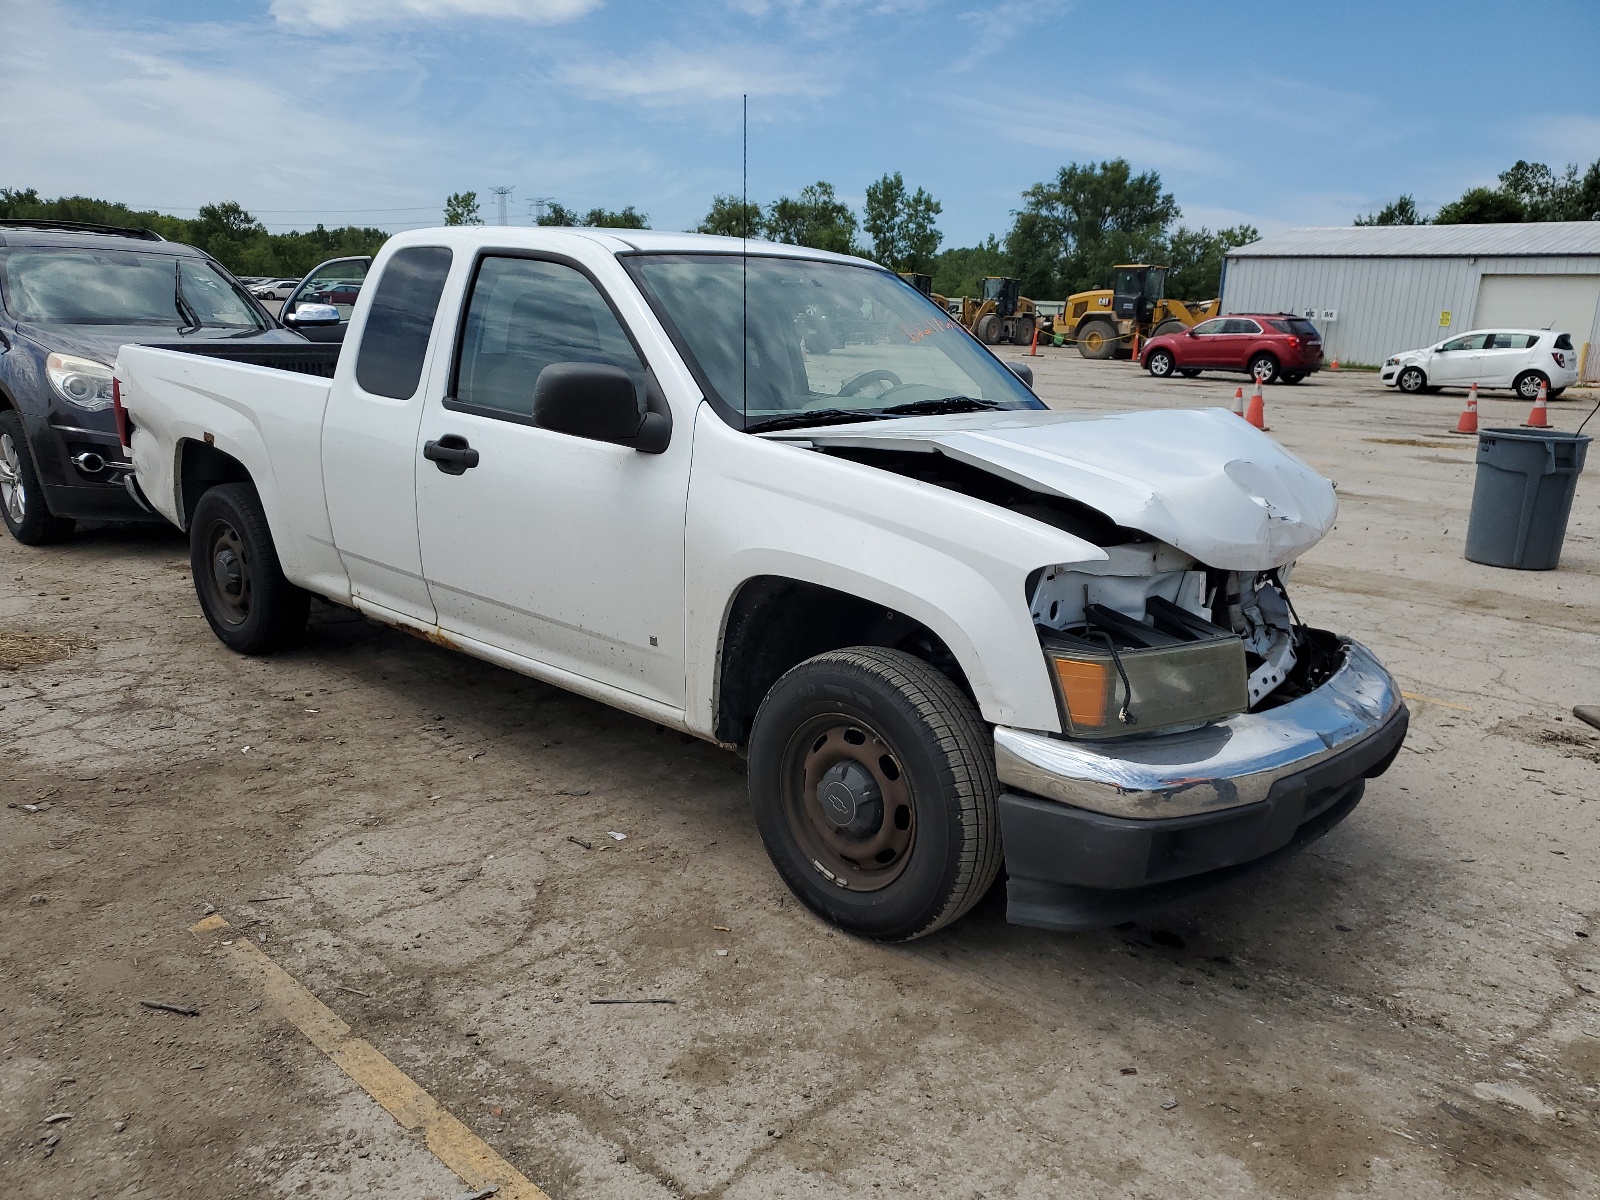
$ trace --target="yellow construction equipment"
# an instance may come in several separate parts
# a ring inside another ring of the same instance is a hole
[[[1076,343],[1083,358],[1096,359],[1131,356],[1135,340],[1184,330],[1219,313],[1220,299],[1189,303],[1164,297],[1167,267],[1144,264],[1124,264],[1113,266],[1112,287],[1074,294],[1067,299],[1062,315],[1054,320],[1052,332],[1066,341]]]
[[[1020,280],[1004,277],[985,277],[982,297],[948,298],[932,291],[930,275],[902,271],[901,277],[960,321],[966,329],[988,345],[1010,342],[1019,345],[1031,345],[1036,329],[1043,327],[1035,300],[1020,295]]]

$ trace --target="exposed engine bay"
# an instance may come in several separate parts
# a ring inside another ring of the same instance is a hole
[[[1115,521],[1089,505],[1061,495],[1042,492],[941,452],[817,444],[819,451],[956,491],[1063,530],[1104,550],[1106,560],[1046,567],[1028,579],[1028,603],[1042,644],[1055,669],[1066,725],[1074,736],[1103,737],[1202,724],[1239,711],[1271,708],[1315,689],[1335,671],[1343,653],[1337,637],[1300,624],[1286,591],[1292,565],[1252,571],[1214,569],[1181,549]]]

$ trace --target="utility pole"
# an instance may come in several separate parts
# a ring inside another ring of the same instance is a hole
[[[534,198],[528,202],[530,223],[537,225],[547,215],[550,204],[554,202],[554,198],[550,197]]]
[[[498,186],[488,189],[496,198],[496,225],[503,226],[508,225],[507,214],[507,207],[508,199],[515,188],[511,186]]]

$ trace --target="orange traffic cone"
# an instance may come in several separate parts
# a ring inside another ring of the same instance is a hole
[[[1258,379],[1251,395],[1246,413],[1246,420],[1256,428],[1264,431],[1269,428],[1265,425],[1264,402],[1261,385]]]
[[[1330,363],[1329,370],[1337,372],[1340,368],[1339,359],[1333,358]]]
[[[1236,391],[1232,410],[1234,414],[1242,419],[1245,417],[1245,406],[1242,386],[1238,386]]]
[[[1476,434],[1478,430],[1478,386],[1475,381],[1471,386],[1465,407],[1459,418],[1454,432],[1464,434]]]
[[[1030,349],[1028,353],[1030,356],[1038,356],[1038,338],[1039,334],[1037,321],[1033,327],[1033,331]]]
[[[1550,427],[1548,415],[1546,385],[1541,382],[1536,400],[1523,427],[1536,428],[1546,428]]]

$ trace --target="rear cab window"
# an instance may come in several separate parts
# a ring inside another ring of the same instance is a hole
[[[400,249],[387,262],[380,277],[361,340],[356,367],[356,382],[365,392],[394,399],[410,399],[417,390],[438,305],[452,260],[452,251],[446,247],[426,246]]]
[[[1565,333],[1557,335],[1553,344],[1555,349],[1566,350],[1570,351],[1574,349],[1573,343],[1570,335]]]

